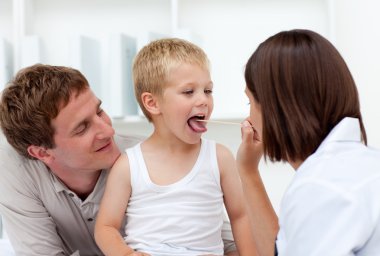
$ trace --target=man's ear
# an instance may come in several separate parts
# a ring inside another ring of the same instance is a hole
[[[48,164],[52,161],[53,157],[46,148],[45,148],[41,146],[30,145],[27,149],[28,153],[33,157],[34,157],[39,160],[40,160],[46,164]]]
[[[155,96],[151,93],[147,92],[143,92],[141,96],[142,102],[145,108],[149,113],[153,115],[157,115],[160,114],[159,104],[157,98],[157,96]]]

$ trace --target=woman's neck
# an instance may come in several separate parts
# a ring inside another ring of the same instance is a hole
[[[289,163],[293,168],[296,172],[297,170],[301,165],[304,161],[300,160],[297,160],[293,161],[289,161]]]

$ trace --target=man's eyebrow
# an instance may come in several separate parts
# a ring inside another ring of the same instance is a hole
[[[70,133],[72,134],[76,134],[75,133],[80,126],[85,125],[89,122],[88,119],[88,117],[86,117],[86,118],[82,120],[77,124],[74,127],[71,131]],[[97,113],[99,109],[102,103],[103,102],[99,99],[98,98],[98,103],[96,105],[96,111]]]

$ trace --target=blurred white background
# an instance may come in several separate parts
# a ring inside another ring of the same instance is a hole
[[[0,91],[19,68],[38,63],[72,66],[79,69],[86,75],[95,91],[104,102],[105,108],[114,119],[115,127],[119,133],[135,133],[147,136],[151,130],[151,126],[143,119],[139,118],[140,114],[133,97],[130,73],[131,62],[135,53],[152,39],[171,36],[181,37],[197,44],[203,48],[211,60],[215,104],[213,119],[240,121],[248,114],[247,100],[243,92],[245,86],[243,76],[244,66],[248,58],[260,43],[268,37],[282,30],[301,28],[314,30],[329,39],[338,49],[345,59],[357,84],[361,100],[362,110],[370,146],[380,147],[380,113],[379,109],[380,83],[380,48],[380,30],[378,26],[380,22],[380,2],[372,0],[179,0],[0,0]],[[262,163],[261,170],[265,184],[275,209],[279,211],[281,197],[294,172],[287,164]],[[240,127],[221,125],[209,125],[209,131],[205,136],[227,145],[235,153],[240,142]]]

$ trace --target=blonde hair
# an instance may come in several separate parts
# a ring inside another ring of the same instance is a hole
[[[133,75],[135,95],[138,102],[142,110],[150,122],[151,120],[150,114],[144,107],[141,97],[142,93],[147,92],[157,95],[161,95],[166,86],[169,73],[174,68],[184,63],[197,65],[205,69],[209,70],[209,61],[204,51],[196,45],[185,40],[174,38],[167,38],[154,41],[145,46],[140,50],[135,59],[133,65]]]

